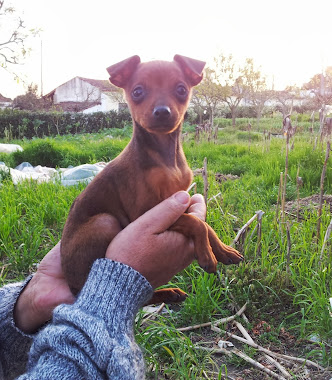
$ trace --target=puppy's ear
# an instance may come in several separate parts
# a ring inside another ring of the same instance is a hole
[[[140,62],[140,57],[136,55],[135,55],[111,66],[106,69],[110,76],[109,80],[113,84],[118,87],[123,88],[125,87],[128,81],[137,67]]]
[[[175,61],[179,64],[185,75],[188,79],[192,86],[195,86],[200,83],[203,77],[203,72],[202,74],[205,64],[205,62],[198,60],[179,55],[175,55],[174,57],[174,61]]]

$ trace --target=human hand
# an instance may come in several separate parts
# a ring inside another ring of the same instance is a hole
[[[69,288],[62,272],[60,252],[60,241],[52,250],[48,252],[39,265],[37,271],[25,288],[17,300],[14,311],[14,319],[17,327],[26,333],[32,333],[36,331],[46,322],[51,319],[52,313],[55,307],[63,303],[71,304],[76,300]]]
[[[192,240],[177,232],[167,230],[188,209],[188,213],[193,215],[205,221],[206,208],[204,200],[200,194],[195,194],[191,199],[188,193],[181,191],[168,198],[150,210],[130,224],[115,237],[109,246],[106,253],[106,258],[126,264],[139,272],[149,281],[153,288],[158,287],[166,283],[176,274],[188,266],[194,259],[194,245]]]

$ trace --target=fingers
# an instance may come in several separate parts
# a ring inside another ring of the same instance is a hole
[[[139,219],[132,223],[140,226],[144,230],[154,234],[158,234],[163,232],[167,230],[171,225],[175,223],[178,218],[185,212],[189,205],[190,201],[190,197],[188,193],[184,191],[179,191],[142,215]]]
[[[206,205],[204,199],[204,197],[200,194],[194,194],[191,199],[189,207],[187,212],[195,216],[204,221],[205,221],[206,215]]]

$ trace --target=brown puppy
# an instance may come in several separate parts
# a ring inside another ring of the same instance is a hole
[[[104,257],[107,247],[115,236],[130,223],[166,198],[180,190],[186,190],[192,182],[192,174],[184,155],[181,143],[181,128],[191,95],[191,89],[202,80],[202,73],[205,63],[200,61],[176,55],[173,62],[159,61],[140,63],[140,59],[137,55],[107,68],[111,83],[124,89],[133,121],[133,137],[122,153],[112,161],[107,166],[86,188],[74,201],[64,228],[61,244],[62,267],[69,285],[75,295],[79,292],[85,281],[94,260]],[[200,266],[209,273],[215,272],[217,261],[227,264],[239,263],[243,258],[237,251],[221,242],[211,227],[194,216],[185,214],[170,228],[194,240],[196,257]],[[165,289],[155,293],[154,301],[176,302],[184,299],[184,293],[173,289]]]

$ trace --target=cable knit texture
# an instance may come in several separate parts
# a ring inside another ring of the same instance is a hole
[[[14,306],[18,297],[32,277],[30,276],[24,283],[16,283],[7,285],[0,289],[0,380],[6,379],[12,379],[24,372],[27,364],[28,354],[32,341],[32,336],[30,335],[23,334],[15,325],[13,317]]]
[[[18,379],[62,379],[129,379],[145,379],[145,369],[142,352],[137,345],[134,338],[134,318],[139,308],[151,298],[153,290],[148,281],[140,274],[126,265],[106,259],[98,259],[93,265],[87,281],[74,305],[61,305],[54,310],[52,322],[41,331],[33,342],[30,353],[27,372]],[[8,344],[4,341],[0,340],[0,345]],[[14,354],[11,360],[17,360]]]

